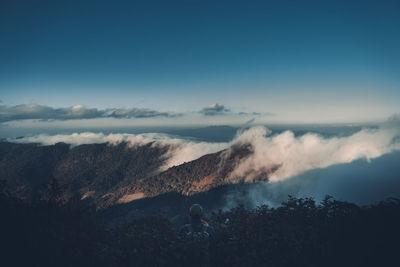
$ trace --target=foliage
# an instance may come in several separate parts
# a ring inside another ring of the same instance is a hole
[[[278,208],[261,206],[251,211],[240,206],[226,212],[219,211],[212,214],[208,221],[215,229],[217,236],[211,248],[213,266],[390,266],[396,261],[399,234],[400,212],[400,200],[391,199],[372,206],[362,207],[328,197],[319,205],[312,198],[299,199],[290,197]],[[126,223],[114,229],[107,229],[97,224],[93,220],[96,208],[80,200],[72,200],[66,203],[57,200],[57,193],[49,192],[49,199],[41,199],[29,204],[10,197],[3,182],[0,183],[1,239],[4,257],[2,258],[3,266],[77,266],[183,266],[182,261],[184,257],[181,243],[174,227],[169,221],[161,217],[147,217],[130,223]],[[58,191],[55,184],[49,191]]]

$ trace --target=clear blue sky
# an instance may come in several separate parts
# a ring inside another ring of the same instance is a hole
[[[400,92],[400,1],[224,1],[187,0],[135,1],[29,1],[7,0],[0,3],[0,99],[3,105],[11,106],[32,103],[55,107],[67,107],[80,104],[99,109],[130,107],[147,108],[161,111],[182,112],[197,111],[213,103],[219,103],[236,112],[270,112],[276,114],[277,120],[326,120],[330,118],[360,120],[375,119],[399,112]]]

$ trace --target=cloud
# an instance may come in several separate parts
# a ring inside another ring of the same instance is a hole
[[[249,116],[276,116],[276,114],[271,112],[261,112],[263,113],[257,112],[239,112],[236,114],[240,115]]]
[[[245,121],[245,125],[249,125],[253,123],[255,120],[255,118],[253,118],[251,119],[246,122]]]
[[[142,118],[163,117],[174,117],[181,116],[181,114],[176,114],[165,112],[159,112],[154,110],[141,108],[143,109],[135,108],[132,108],[128,109],[109,109],[105,111],[105,113],[107,117],[120,118]]]
[[[327,194],[332,196],[336,199],[356,203],[362,205],[372,204],[386,199],[390,197],[400,198],[400,179],[398,175],[400,172],[400,152],[396,151],[375,159],[373,159],[369,162],[361,159],[348,163],[338,164],[324,168],[311,170],[291,178],[276,182],[267,182],[251,184],[241,192],[233,191],[226,194],[224,209],[235,207],[239,204],[244,204],[249,207],[254,207],[265,204],[272,206],[278,206],[284,201],[286,201],[289,195],[300,198],[303,197],[312,197],[318,202],[323,200]]]
[[[76,105],[68,107],[54,108],[49,106],[36,104],[23,104],[12,106],[2,105],[0,101],[0,124],[3,123],[13,121],[32,120],[45,121],[62,121],[88,119],[111,118],[117,119],[146,118],[174,118],[186,116],[190,117],[193,112],[184,113],[164,112],[159,111],[146,108],[114,108],[102,109],[85,107],[84,105]],[[219,117],[215,115],[232,115],[224,118],[236,119],[237,120],[242,117],[246,117],[264,115],[269,115],[269,113],[245,112],[234,113],[230,109],[223,105],[217,103],[204,108],[201,111],[197,112],[207,117],[209,123],[210,116],[215,116],[216,120]]]
[[[234,112],[229,108],[228,108],[224,105],[216,103],[201,109],[199,112],[200,113],[206,116],[226,115],[247,116],[275,116],[276,114],[269,112],[262,112],[264,113],[256,112],[246,112],[242,111],[238,112]]]
[[[387,127],[399,127],[400,129],[400,113],[396,114],[394,114],[388,118],[388,119],[385,123],[384,125]]]
[[[258,112],[249,112],[251,113],[245,112],[239,112],[238,115],[249,115],[258,116],[262,114]]]
[[[272,135],[271,131],[263,127],[253,127],[242,133],[234,140],[234,144],[239,145],[251,144],[253,152],[249,157],[239,163],[231,174],[231,180],[238,180],[243,177],[248,181],[252,181],[258,175],[279,165],[277,170],[268,176],[270,181],[280,181],[312,169],[323,168],[336,164],[345,163],[349,163],[355,160],[362,159],[370,160],[391,152],[400,149],[400,127],[393,124],[391,126],[375,129],[363,129],[349,136],[325,138],[315,133],[309,133],[296,137],[292,131],[286,131],[277,135]]]
[[[107,134],[86,132],[67,135],[40,135],[7,140],[20,143],[39,143],[47,145],[63,142],[73,145],[77,145],[93,143],[107,143],[111,145],[126,142],[131,146],[138,146],[150,143],[154,146],[168,147],[165,157],[166,162],[162,170],[194,160],[206,154],[217,152],[226,149],[222,155],[227,155],[234,152],[233,148],[242,145],[250,145],[253,153],[240,161],[233,169],[225,182],[232,183],[238,180],[254,181],[258,174],[262,173],[274,166],[280,166],[277,170],[268,176],[269,182],[262,184],[257,184],[246,192],[244,198],[255,205],[265,204],[277,204],[287,199],[288,194],[300,197],[311,196],[320,201],[327,193],[340,199],[362,203],[378,200],[391,196],[400,196],[399,164],[400,154],[400,126],[398,117],[393,117],[380,128],[366,128],[347,136],[324,137],[314,133],[308,133],[296,137],[293,132],[287,131],[276,134],[264,127],[255,127],[239,132],[231,142],[197,142],[159,133],[133,134]],[[237,203],[238,196],[235,192],[227,196],[227,202]]]
[[[326,138],[314,133],[308,133],[301,136],[295,136],[293,132],[289,131],[273,135],[271,131],[264,127],[258,126],[239,132],[231,142],[198,142],[157,133],[137,134],[113,134],[105,135],[101,133],[75,133],[71,135],[38,135],[15,140],[10,138],[10,141],[21,142],[32,142],[48,145],[61,142],[77,145],[88,143],[107,143],[114,144],[122,142],[128,142],[132,145],[138,145],[152,142],[156,145],[169,145],[170,149],[166,156],[169,160],[168,166],[178,165],[198,158],[206,154],[228,149],[224,155],[235,152],[235,147],[243,145],[251,145],[252,154],[238,163],[230,174],[230,181],[244,180],[252,181],[260,174],[277,166],[280,167],[274,172],[269,174],[268,179],[272,181],[280,181],[313,169],[323,168],[340,163],[348,163],[360,159],[370,160],[400,149],[400,127],[397,121],[393,121],[380,128],[367,128],[348,136]]]
[[[221,105],[217,103],[216,103],[204,108],[199,112],[202,113],[204,115],[208,116],[223,115],[230,112],[230,109],[227,108],[223,105]]]
[[[178,116],[181,114],[176,114],[165,112],[159,112],[154,110],[137,108],[123,109],[108,109],[102,110],[95,108],[87,108],[83,105],[79,105],[63,108],[54,108],[47,106],[35,104],[24,104],[20,105],[8,107],[4,105],[0,105],[0,122],[3,122],[17,120],[33,119],[46,120],[66,120],[83,119],[106,118],[139,118],[162,117],[171,117]]]
[[[43,134],[15,139],[8,139],[8,141],[19,143],[38,143],[44,145],[52,145],[61,142],[76,146],[84,144],[108,143],[114,145],[124,142],[128,143],[130,147],[139,146],[151,143],[153,146],[168,147],[168,149],[165,155],[166,163],[162,168],[164,170],[196,159],[206,154],[217,152],[229,147],[229,143],[222,142],[218,143],[196,142],[170,136],[166,134],[157,133],[133,134],[119,133],[121,134],[110,134],[106,135],[102,133],[83,132],[83,133],[64,134],[52,135]]]

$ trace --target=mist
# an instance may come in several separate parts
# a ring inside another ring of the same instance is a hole
[[[326,196],[331,196],[338,200],[347,201],[361,205],[365,205],[374,204],[388,198],[400,198],[400,152],[396,151],[368,161],[364,159],[360,159],[350,163],[337,164],[326,168],[311,170],[285,180],[274,182],[264,182],[252,184],[243,191],[233,191],[228,193],[225,197],[224,209],[229,209],[241,204],[251,208],[266,204],[275,207],[287,200],[289,195],[299,198],[310,197],[319,202],[323,200]]]
[[[363,158],[367,160],[373,159],[396,150],[400,149],[400,144],[398,138],[400,133],[399,127],[395,124],[375,129],[363,129],[349,136],[327,138],[315,133],[309,133],[296,137],[292,131],[286,131],[280,134],[274,135],[265,127],[254,127],[238,135],[232,143],[237,145],[246,144],[251,144],[253,152],[250,156],[239,163],[231,174],[232,178],[246,176],[246,181],[251,181],[255,175],[270,169],[274,166],[279,166],[279,169],[269,176],[269,181],[279,181],[299,174],[305,171],[318,168],[322,168],[341,163],[349,163],[355,160]]]
[[[252,127],[238,131],[237,135],[229,142],[203,142],[172,135],[157,133],[129,134],[125,133],[109,134],[88,132],[60,135],[50,135],[44,134],[8,140],[13,142],[24,143],[38,143],[44,145],[50,145],[60,142],[68,143],[72,146],[95,143],[106,143],[113,145],[125,142],[131,147],[149,144],[168,148],[164,156],[165,164],[161,167],[160,171],[194,160],[204,155],[225,150],[221,159],[234,152],[234,147],[246,145],[250,147],[251,153],[239,161],[226,180],[226,183],[234,183],[238,181],[254,182],[256,178],[274,166],[279,166],[274,172],[266,174],[264,180],[268,182],[251,189],[245,196],[253,204],[268,203],[278,203],[286,199],[289,194],[297,196],[311,196],[320,199],[329,194],[341,198],[357,201],[370,201],[397,194],[399,168],[395,163],[399,162],[400,140],[400,131],[398,120],[393,119],[379,128],[364,128],[348,135],[324,136],[314,132],[297,135],[291,130],[275,133],[263,126]],[[235,203],[238,196],[231,195],[227,197],[227,202]],[[353,194],[359,189],[364,189],[363,193]]]
[[[128,134],[124,133],[120,134],[109,134],[86,132],[81,133],[65,134],[52,135],[43,134],[15,139],[7,139],[10,141],[20,143],[38,143],[42,145],[52,145],[61,142],[69,144],[72,146],[78,146],[84,144],[94,144],[107,143],[110,145],[116,145],[125,142],[131,147],[144,145],[152,143],[152,146],[159,147],[168,147],[167,153],[163,156],[166,158],[166,162],[164,166],[162,166],[161,170],[165,170],[171,167],[179,165],[196,159],[206,154],[218,152],[229,147],[229,143],[225,142],[214,143],[206,142],[197,142],[160,133]]]

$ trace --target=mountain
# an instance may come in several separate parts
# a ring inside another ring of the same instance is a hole
[[[171,192],[187,196],[206,191],[223,185],[245,181],[245,177],[236,177],[231,173],[238,164],[252,154],[253,148],[249,144],[234,145],[228,149],[205,155],[195,160],[163,170],[162,168],[167,160],[168,151],[172,148],[167,145],[155,145],[154,142],[132,146],[127,143],[122,143],[115,145],[105,144],[88,144],[71,147],[63,142],[48,146],[42,146],[38,144],[20,144],[4,142],[0,142],[0,180],[7,180],[8,188],[18,198],[28,201],[38,198],[49,197],[50,191],[60,191],[59,199],[65,201],[74,198],[86,199],[95,203],[98,208],[106,208],[118,203],[126,203],[146,197],[153,197]],[[256,180],[267,180],[269,175],[280,166],[276,166],[270,169],[253,175]]]
[[[144,190],[143,193],[147,196],[155,196],[161,193],[173,192],[177,192],[184,195],[190,195],[208,190],[225,184],[245,182],[245,177],[235,177],[232,172],[239,163],[253,153],[251,145],[234,145],[228,149],[215,153],[206,155],[196,160],[173,167],[163,172],[138,182],[135,189],[138,190]],[[254,180],[268,180],[268,175],[277,170],[278,166],[272,168],[256,174]]]

